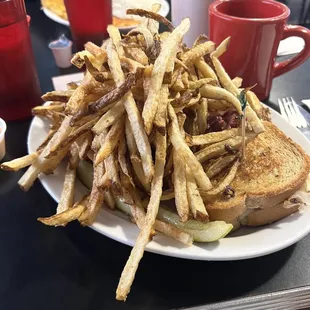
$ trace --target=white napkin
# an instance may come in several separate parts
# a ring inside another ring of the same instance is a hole
[[[54,77],[52,79],[53,85],[55,90],[67,90],[67,84],[71,82],[75,82],[75,83],[79,84],[82,79],[83,79],[84,75],[83,73],[73,73],[75,74],[71,74]]]
[[[277,56],[281,56],[299,53],[304,47],[305,44],[303,39],[299,37],[290,37],[286,39],[281,41],[278,48],[277,55]]]

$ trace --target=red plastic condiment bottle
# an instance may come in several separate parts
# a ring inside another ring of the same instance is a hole
[[[24,0],[0,0],[0,117],[6,120],[17,120],[31,115],[31,108],[41,104],[40,89],[36,70],[34,60]]]

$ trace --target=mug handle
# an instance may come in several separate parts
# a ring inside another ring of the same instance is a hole
[[[282,40],[287,38],[293,36],[301,37],[304,41],[305,45],[303,49],[299,54],[288,60],[281,62],[275,63],[273,73],[273,77],[276,77],[285,73],[295,68],[300,65],[305,61],[307,60],[310,54],[310,30],[304,27],[300,26],[290,25],[286,25],[284,28],[284,34]]]

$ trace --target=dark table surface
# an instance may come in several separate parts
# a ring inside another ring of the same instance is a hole
[[[0,308],[5,310],[18,309],[76,310],[86,309],[167,309],[196,306],[241,297],[278,291],[310,285],[310,235],[295,245],[269,256],[244,261],[220,262],[192,261],[161,256],[146,252],[140,264],[137,275],[127,302],[123,303],[115,301],[115,291],[121,271],[129,255],[131,248],[105,237],[88,228],[82,228],[75,222],[64,228],[53,228],[45,226],[36,221],[36,217],[54,214],[56,204],[43,188],[40,182],[36,182],[29,192],[23,193],[16,184],[23,172],[9,173],[0,171]],[[55,64],[52,55],[47,46],[48,42],[62,33],[69,34],[68,28],[55,23],[47,18],[40,9],[39,1],[29,1],[27,5],[28,13],[32,16],[31,33],[42,92],[52,90],[51,77],[69,72],[73,69],[59,71]],[[301,67],[274,80],[270,102],[275,103],[278,97],[294,96],[297,101],[310,97],[309,80],[310,60]],[[7,138],[7,153],[5,161],[27,154],[26,142],[30,119],[8,123]]]

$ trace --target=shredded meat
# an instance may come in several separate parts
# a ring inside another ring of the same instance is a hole
[[[208,118],[208,132],[216,132],[228,129],[235,128],[239,127],[240,121],[238,114],[235,110],[227,110],[227,111],[220,113],[214,113],[209,115]]]

